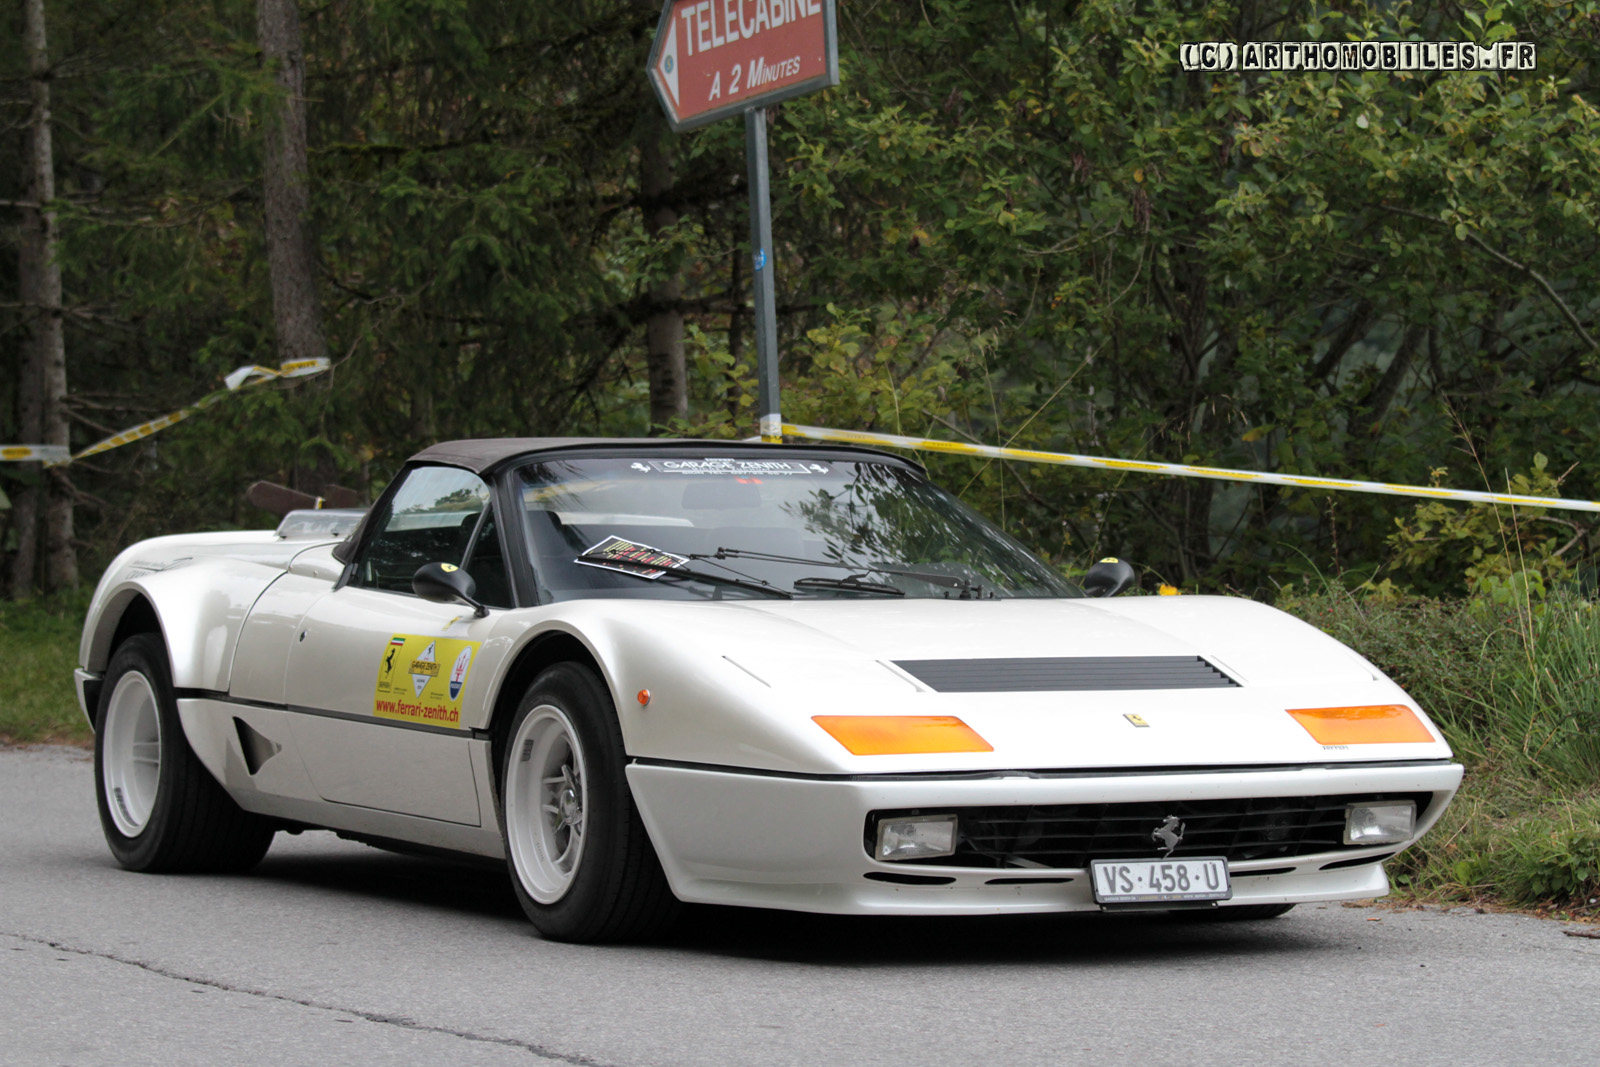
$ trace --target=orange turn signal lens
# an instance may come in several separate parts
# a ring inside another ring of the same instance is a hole
[[[855,755],[914,754],[956,752],[992,752],[993,747],[960,719],[952,716],[814,716],[813,720]]]
[[[1412,709],[1402,705],[1379,705],[1304,709],[1288,709],[1288,714],[1295,718],[1319,744],[1338,745],[1380,743],[1425,743],[1434,741],[1434,737]]]

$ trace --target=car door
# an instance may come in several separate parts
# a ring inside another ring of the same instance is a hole
[[[318,793],[326,800],[470,825],[483,825],[463,709],[477,706],[488,677],[472,667],[496,619],[475,617],[469,605],[427,601],[411,592],[411,576],[422,563],[443,562],[467,568],[480,582],[480,595],[492,608],[513,606],[488,486],[476,474],[453,466],[410,467],[374,516],[375,524],[358,549],[344,582],[314,602],[302,619],[288,657],[285,690],[297,746]]]

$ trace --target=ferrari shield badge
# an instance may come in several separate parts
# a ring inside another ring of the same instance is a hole
[[[375,686],[373,712],[376,717],[444,727],[460,728],[461,696],[480,642],[449,638],[396,634],[391,637],[380,659]]]

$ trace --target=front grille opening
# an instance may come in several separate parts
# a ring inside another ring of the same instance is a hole
[[[1279,859],[1371,847],[1343,844],[1347,806],[1384,801],[1414,801],[1420,823],[1434,798],[1431,792],[1090,804],[964,807],[873,811],[865,819],[863,842],[867,855],[873,855],[879,819],[907,817],[932,812],[959,816],[955,855],[899,862],[904,866],[926,865],[988,869],[1086,869],[1092,859],[1156,858],[1165,850],[1151,835],[1174,817],[1184,824],[1183,837],[1172,856],[1222,856],[1232,862]],[[1363,858],[1352,862],[1376,862]]]

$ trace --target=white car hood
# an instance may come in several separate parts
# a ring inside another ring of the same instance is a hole
[[[624,649],[653,648],[650,655],[622,657],[615,690],[627,696],[646,688],[654,693],[649,712],[628,718],[630,753],[677,760],[826,773],[1325,763],[1364,760],[1447,759],[1450,751],[1435,728],[1432,742],[1322,745],[1287,712],[1291,709],[1415,703],[1359,655],[1323,633],[1275,609],[1243,599],[1199,596],[1066,600],[817,600],[813,601],[629,602]],[[994,747],[987,753],[853,756],[812,720],[815,715],[957,715]],[[1201,657],[1234,684],[1138,688],[1016,684],[1010,676],[1016,659],[1153,657]],[[920,679],[924,660],[962,661],[952,667],[1000,682],[959,692]],[[683,692],[659,683],[669,663],[695,683]],[[741,714],[724,704],[728,694],[740,694]]]
[[[1291,616],[1246,600],[1225,597],[1143,598],[1116,600],[912,600],[866,603],[860,601],[740,602],[741,610],[766,616],[777,625],[750,623],[750,638],[766,632],[793,640],[802,636],[811,654],[833,652],[846,659],[898,660],[1148,656],[1200,656],[1243,685],[1289,682],[1371,682],[1380,674],[1348,648]]]

